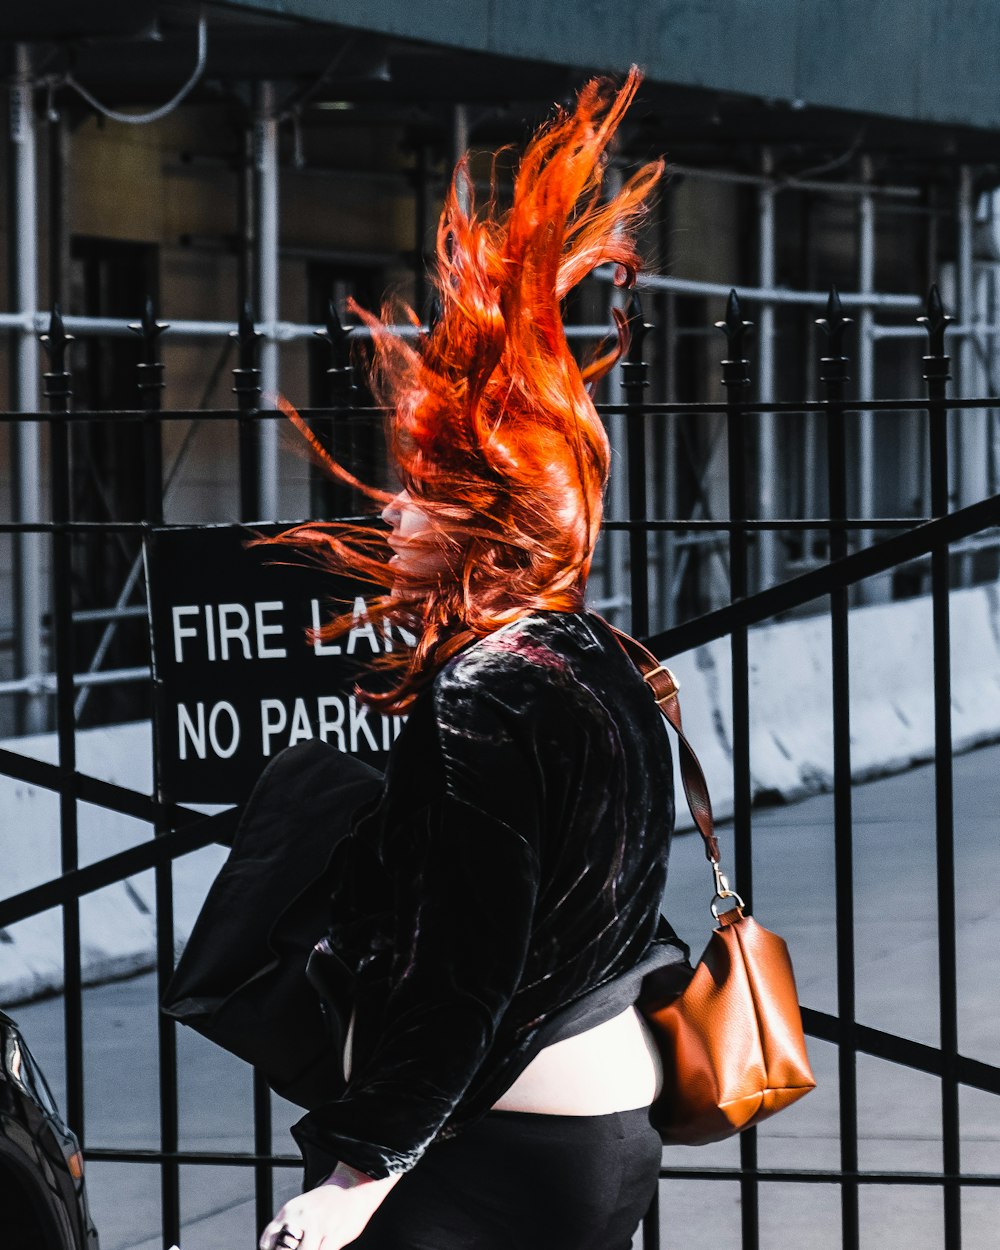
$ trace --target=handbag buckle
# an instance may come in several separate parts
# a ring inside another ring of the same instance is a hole
[[[714,918],[718,921],[720,914],[716,904],[716,900],[734,899],[738,910],[742,911],[745,906],[744,901],[738,893],[731,888],[727,878],[721,870],[720,863],[717,859],[711,861],[715,884],[715,892],[710,903],[710,909]]]
[[[662,664],[658,664],[655,668],[644,674],[644,678],[653,690],[657,705],[661,705],[678,694],[680,687],[678,680],[672,671]],[[658,695],[654,680],[661,674],[665,675],[669,684],[666,692]]]

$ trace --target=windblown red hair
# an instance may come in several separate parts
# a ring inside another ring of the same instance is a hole
[[[581,368],[572,357],[563,327],[560,301],[599,264],[617,264],[616,282],[631,284],[639,265],[635,237],[663,163],[646,164],[608,200],[601,195],[606,150],[642,78],[635,67],[619,90],[601,78],[584,85],[571,112],[561,110],[531,138],[516,170],[511,207],[501,212],[495,192],[481,209],[476,208],[467,156],[457,166],[437,228],[435,284],[441,310],[439,319],[416,347],[391,329],[393,307],[383,306],[381,318],[353,306],[374,335],[373,392],[385,408],[389,457],[401,481],[429,518],[448,555],[449,572],[429,579],[386,567],[389,552],[382,529],[339,523],[308,523],[264,541],[304,547],[329,570],[394,589],[367,601],[370,620],[389,618],[418,635],[416,648],[393,650],[375,662],[392,680],[377,692],[358,687],[359,698],[385,712],[404,711],[446,660],[470,641],[534,610],[580,610],[599,529],[609,464],[609,441],[586,388],[610,369],[626,347],[625,320],[617,313],[618,343]],[[289,404],[282,405],[329,472],[383,507],[394,494],[368,486],[331,459]],[[325,639],[340,637],[354,624],[349,612],[331,619],[320,632]]]

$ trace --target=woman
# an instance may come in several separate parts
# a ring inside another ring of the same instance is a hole
[[[615,364],[626,339],[581,369],[568,350],[559,307],[565,294],[598,264],[615,263],[622,282],[635,276],[635,232],[663,166],[647,164],[609,200],[600,199],[604,152],[639,85],[635,69],[619,92],[597,80],[533,138],[519,163],[511,208],[475,210],[467,164],[460,163],[438,228],[436,282],[442,315],[417,349],[358,309],[374,333],[376,394],[387,406],[389,453],[404,489],[393,495],[362,486],[338,464],[328,469],[378,500],[391,533],[340,525],[298,527],[278,541],[312,547],[330,568],[392,587],[369,602],[369,616],[413,631],[417,646],[385,655],[363,697],[373,708],[409,714],[376,797],[361,808],[335,856],[333,922],[324,950],[351,976],[351,1006],[343,1096],[310,1111],[292,1130],[306,1158],[308,1191],[285,1204],[261,1235],[261,1249],[334,1250],[349,1243],[370,1250],[625,1250],[655,1190],[661,1146],[647,1114],[661,1080],[656,1051],[634,1003],[644,974],[682,959],[682,948],[659,916],[673,816],[672,773],[663,721],[639,674],[602,621],[584,610],[584,590],[599,530],[610,448],[586,388]],[[352,626],[346,615],[319,631],[334,639]]]

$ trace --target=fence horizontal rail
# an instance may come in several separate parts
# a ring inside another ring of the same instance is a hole
[[[741,1169],[665,1167],[660,1172],[661,1179],[705,1180],[738,1182],[744,1178],[772,1182],[840,1185],[846,1182],[868,1184],[940,1186],[949,1182],[972,1187],[1000,1187],[1000,1174],[972,1173],[869,1171],[855,1171],[807,1169],[792,1170],[784,1169],[740,1168]]]
[[[728,532],[784,530],[893,530],[913,527],[932,519],[925,516],[850,518],[842,520],[815,517],[789,519],[760,518],[735,521],[720,519],[679,519],[605,520],[602,529],[625,531],[646,529],[650,531],[711,531]],[[0,533],[79,533],[83,534],[131,532],[142,534],[152,531],[153,525],[145,521],[97,522],[0,522]],[[370,524],[378,518],[375,513],[350,517],[337,518],[338,523]],[[182,522],[156,524],[155,529],[190,529],[192,522]],[[294,526],[308,523],[302,519],[288,520],[273,522],[267,521],[267,525]],[[73,613],[73,620],[100,619],[94,611],[85,616]],[[205,527],[230,525],[234,522],[204,522]],[[249,533],[254,523],[245,523]]]
[[[929,397],[908,397],[864,400],[856,398],[841,401],[823,400],[773,401],[735,400],[728,404],[724,401],[702,401],[687,403],[676,401],[642,403],[642,415],[678,415],[732,414],[737,417],[763,413],[800,414],[833,412],[837,415],[870,412],[913,412],[924,413],[930,410],[984,410],[1000,408],[1000,396],[970,398],[950,397],[940,400]],[[597,405],[597,410],[602,415],[619,414],[636,416],[636,409],[625,403]]]
[[[303,1163],[300,1157],[246,1153],[230,1153],[195,1151],[120,1150],[98,1147],[86,1147],[83,1152],[87,1162],[119,1162],[160,1164],[166,1162],[188,1164],[247,1167],[265,1165],[302,1169]]]
[[[1000,409],[1000,396],[968,398],[950,397],[942,400],[913,396],[883,399],[768,401],[746,400],[737,401],[649,402],[642,405],[642,416],[676,416],[713,414],[743,416],[765,413],[810,414],[834,411],[838,414],[924,412],[930,409],[967,410]],[[58,424],[86,422],[149,422],[152,413],[139,409],[109,410],[76,409],[65,411],[0,412],[0,425],[37,422]],[[257,408],[195,409],[162,409],[155,412],[156,424],[180,421],[286,421],[285,413],[267,406]],[[384,416],[388,410],[380,406],[332,405],[321,408],[301,408],[297,410],[305,420],[322,420],[340,416],[375,418]],[[636,415],[636,408],[625,403],[603,403],[595,406],[600,415]]]
[[[865,1184],[918,1185],[939,1185],[951,1180],[972,1187],[994,1187],[1000,1185],[1000,1174],[982,1173],[963,1173],[952,1175],[939,1172],[867,1171],[845,1172],[820,1169],[803,1169],[793,1170],[776,1168],[736,1169],[717,1167],[668,1167],[661,1168],[660,1177],[664,1179],[708,1180],[738,1182],[741,1177],[750,1176],[760,1181],[813,1184],[839,1184],[845,1179]],[[155,1164],[166,1162],[201,1165],[250,1167],[262,1164],[295,1169],[302,1169],[302,1159],[289,1156],[195,1151],[119,1150],[100,1147],[86,1147],[83,1153],[87,1162],[121,1162]]]
[[[0,533],[72,533],[93,534],[133,532],[143,535],[155,529],[191,529],[192,521],[166,523],[138,520],[134,521],[86,522],[79,521],[27,522],[0,522]],[[240,522],[250,538],[252,531],[262,525],[275,526],[294,526],[304,524],[303,519],[275,520],[261,519],[255,522]],[[338,523],[371,524],[376,514],[337,517]],[[226,528],[238,523],[231,521],[194,522],[202,528]]]
[[[675,521],[655,519],[627,520],[607,520],[601,523],[603,529],[622,531],[648,530],[654,532],[715,531],[726,533],[740,533],[746,531],[792,530],[797,531],[890,530],[909,529],[934,519],[924,516],[878,519],[851,518],[840,520],[823,518],[726,520],[722,519],[688,519]]]

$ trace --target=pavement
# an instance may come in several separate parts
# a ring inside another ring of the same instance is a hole
[[[864,1023],[931,1045],[938,1044],[937,955],[933,771],[925,767],[854,787],[854,816],[858,1019]],[[802,1003],[828,1012],[837,1010],[832,795],[754,811],[754,913],[762,923],[782,934],[791,949]],[[1000,911],[995,904],[1000,867],[1000,746],[990,746],[955,758],[955,786],[961,1053],[991,1064],[1000,1065]],[[147,975],[84,991],[86,1146],[155,1149],[158,1144],[155,979]],[[858,1062],[860,1167],[934,1173],[942,1165],[940,1086],[936,1079],[862,1055]],[[181,1149],[243,1151],[252,1147],[251,1080],[246,1066],[181,1028],[179,1035]],[[836,1050],[813,1040],[809,1049],[819,1088],[758,1131],[761,1167],[838,1168],[839,1158]],[[256,1245],[252,1173],[244,1167],[188,1166],[182,1168],[182,1250],[251,1250]],[[159,1229],[159,1174],[155,1165],[90,1162],[86,1177],[103,1250],[165,1250]],[[661,1229],[663,1250],[699,1250],[740,1243],[739,1192],[735,1181],[661,1181]],[[941,1189],[937,1185],[862,1185],[861,1246],[881,1250],[941,1250],[943,1243]],[[761,1250],[841,1250],[838,1186],[768,1182],[761,1185]],[[689,833],[675,838],[664,910],[696,955],[709,935],[711,877],[698,840]],[[962,1169],[1000,1174],[1000,1099],[963,1089],[961,1101]],[[61,998],[19,1007],[14,1012],[60,1101],[64,1084]],[[963,1242],[987,1249],[1000,1245],[1000,1187],[967,1187],[963,1197]],[[725,1167],[738,1165],[738,1141],[708,1147],[665,1149],[664,1162],[670,1166]],[[301,1112],[274,1098],[274,1146],[291,1161],[297,1161],[287,1127]],[[275,1205],[299,1190],[300,1169],[291,1166],[276,1173]],[[722,828],[723,864],[731,868],[730,833]]]

